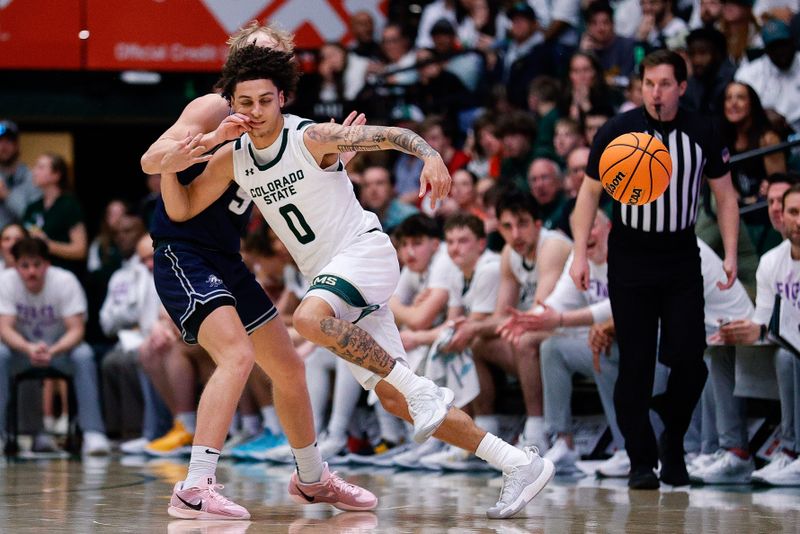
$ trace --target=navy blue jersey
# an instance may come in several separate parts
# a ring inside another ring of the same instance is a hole
[[[245,191],[241,190],[233,181],[223,195],[202,212],[189,220],[182,222],[171,221],[167,215],[163,200],[160,196],[156,205],[150,230],[152,236],[156,243],[167,242],[189,242],[204,248],[229,253],[238,253],[240,248],[240,237],[244,235],[253,206],[252,200]],[[192,167],[178,176],[181,184],[187,185],[205,169],[206,163]]]

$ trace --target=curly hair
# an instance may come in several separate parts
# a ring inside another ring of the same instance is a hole
[[[222,96],[231,102],[237,84],[244,81],[263,79],[270,79],[278,89],[288,93],[294,93],[299,76],[296,63],[293,59],[292,54],[250,44],[231,52],[223,68],[221,77],[216,86],[222,91]]]
[[[254,43],[259,34],[262,34],[275,42],[275,48],[284,51],[293,55],[294,49],[293,35],[272,23],[261,25],[257,20],[253,20],[228,39],[227,43],[232,51]]]

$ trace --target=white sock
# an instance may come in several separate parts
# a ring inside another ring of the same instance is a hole
[[[397,362],[387,376],[382,379],[394,387],[406,398],[412,395],[418,390],[426,385],[430,381],[416,375],[404,364]]]
[[[274,407],[275,406],[269,405],[261,408],[261,412],[263,428],[268,429],[272,434],[277,435],[282,433],[282,429]]]
[[[486,461],[495,468],[508,472],[513,467],[529,463],[529,459],[523,451],[509,444],[492,434],[487,432],[478,447],[475,454],[480,458]]]
[[[249,414],[241,416],[241,427],[242,431],[248,435],[254,435],[259,433],[262,428],[261,422],[261,418],[256,414]]]
[[[196,412],[192,411],[193,412],[182,412],[177,414],[175,418],[183,425],[187,432],[194,434],[196,429]]]
[[[545,433],[545,421],[543,416],[528,416],[526,419],[525,426],[523,432],[524,437],[531,441],[533,441],[541,435]]]
[[[474,417],[474,421],[476,426],[485,431],[497,435],[499,432],[499,421],[495,415],[479,415]]]
[[[187,477],[183,484],[183,488],[195,487],[204,484],[211,484],[210,477],[214,477],[218,459],[220,455],[220,451],[211,447],[203,446],[192,446],[191,457]]]
[[[323,464],[320,452],[316,440],[312,445],[299,449],[292,448],[292,452],[294,456],[298,474],[298,477],[302,483],[314,483],[320,481],[323,470]]]

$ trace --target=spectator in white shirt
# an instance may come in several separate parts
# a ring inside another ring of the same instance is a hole
[[[642,18],[636,34],[636,38],[654,48],[665,48],[677,36],[683,33],[689,33],[687,24],[673,13],[673,0],[641,0]]]
[[[796,309],[800,307],[800,221],[800,185],[794,184],[784,193],[781,219],[786,240],[762,256],[757,272],[757,291],[755,312],[751,318],[736,318],[728,324],[720,328],[720,340],[726,344],[752,344],[766,339],[767,327],[774,312],[774,304],[778,295],[788,305]],[[800,366],[797,359],[785,349],[779,349],[776,355],[776,367],[781,408],[781,426],[782,450],[778,451],[767,466],[752,473],[752,479],[775,486],[800,486],[800,462],[797,458],[800,429]]]
[[[86,306],[86,296],[77,279],[71,272],[50,265],[49,252],[45,242],[37,238],[25,238],[16,243],[12,249],[16,267],[0,272],[0,336],[4,344],[0,346],[0,384],[8,384],[12,376],[34,367],[51,367],[72,376],[76,393],[79,424],[84,433],[83,454],[106,455],[110,450],[100,409],[97,369],[92,350],[84,341]],[[9,389],[3,386],[0,390],[0,429],[5,429]]]
[[[800,56],[795,51],[789,27],[782,21],[772,19],[766,23],[762,29],[762,36],[766,49],[765,55],[740,67],[735,76],[735,80],[746,83],[756,91],[765,109],[773,110],[782,116],[796,131],[800,131],[800,108],[797,104],[800,100]]]
[[[619,450],[624,449],[624,440],[616,424],[613,395],[618,369],[618,349],[614,343],[608,357],[594,361],[592,352],[588,344],[588,326],[611,319],[611,309],[608,297],[607,264],[608,236],[611,222],[602,210],[598,210],[589,238],[588,253],[590,264],[590,282],[588,291],[579,291],[568,274],[573,258],[569,258],[555,288],[545,301],[541,309],[532,314],[516,313],[502,331],[508,337],[513,337],[516,329],[553,335],[542,342],[540,352],[544,398],[544,413],[548,431],[556,435],[557,439],[546,455],[555,465],[559,472],[572,472],[579,457],[573,439],[570,404],[572,395],[572,377],[575,372],[595,379],[602,404],[612,433],[614,447]]]

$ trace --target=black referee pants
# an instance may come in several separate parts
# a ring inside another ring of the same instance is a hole
[[[665,425],[665,437],[672,450],[682,450],[682,442],[708,374],[703,358],[705,342],[703,285],[699,254],[694,235],[647,236],[647,240],[629,230],[615,227],[609,240],[609,293],[620,353],[619,372],[614,395],[616,414],[633,470],[658,467],[658,448],[649,417],[650,407],[656,407]],[[670,369],[666,392],[652,399],[656,357]]]

